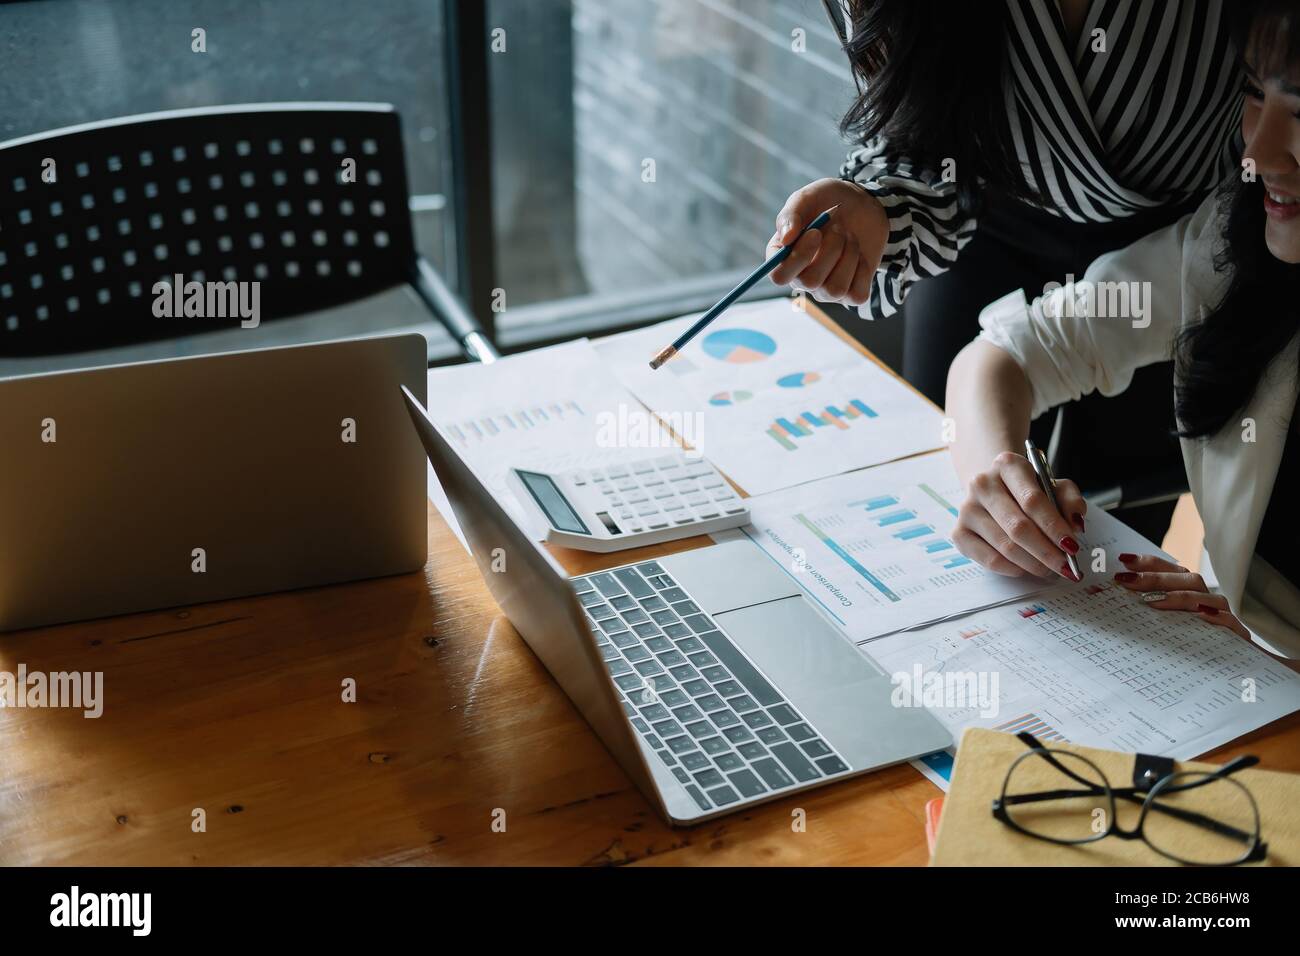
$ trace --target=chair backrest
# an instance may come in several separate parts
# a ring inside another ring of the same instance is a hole
[[[399,116],[390,105],[356,103],[270,103],[152,113],[57,130],[0,144],[0,354],[13,356],[63,353],[235,327],[252,322],[238,313],[221,317],[207,312],[231,311],[240,292],[247,313],[255,282],[259,321],[301,314],[358,299],[408,280],[416,261]],[[203,315],[184,315],[185,296],[154,288],[161,280],[171,288],[179,274],[189,286],[191,312],[204,302]]]

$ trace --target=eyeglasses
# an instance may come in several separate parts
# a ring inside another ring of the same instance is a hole
[[[1016,735],[1029,749],[1010,765],[1000,796],[992,802],[993,817],[1026,835],[1061,845],[1088,844],[1112,835],[1126,840],[1141,839],[1159,854],[1185,865],[1228,866],[1265,859],[1268,846],[1261,841],[1258,807],[1248,789],[1230,775],[1260,762],[1256,756],[1241,756],[1212,772],[1184,771],[1165,774],[1149,786],[1112,787],[1102,771],[1087,758],[1067,751],[1047,748],[1028,732]],[[1120,828],[1116,818],[1116,799],[1141,805],[1136,825],[1131,831]]]

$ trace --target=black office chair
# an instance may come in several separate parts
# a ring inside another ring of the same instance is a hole
[[[155,317],[153,288],[158,281],[260,282],[260,321],[271,321],[344,304],[407,282],[471,360],[490,361],[497,355],[478,324],[414,246],[399,115],[384,104],[289,104],[269,103],[152,113],[57,130],[0,145],[0,356],[29,356],[74,352],[239,327],[240,317]],[[355,181],[345,181],[344,160],[355,160]]]

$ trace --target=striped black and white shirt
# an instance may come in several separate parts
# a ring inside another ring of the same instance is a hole
[[[1005,0],[1008,10],[1009,73],[1006,92],[1012,138],[1028,185],[1053,201],[1046,210],[1077,223],[1110,221],[1203,195],[1239,165],[1242,77],[1224,16],[1224,0],[1093,0],[1077,42],[1071,47],[1056,0]],[[913,282],[946,271],[975,232],[978,223],[959,214],[954,185],[935,170],[890,152],[888,143],[875,139],[852,152],[840,172],[880,199],[891,222],[889,238],[864,316],[881,317],[896,313]]]

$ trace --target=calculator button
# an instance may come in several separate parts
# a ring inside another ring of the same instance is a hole
[[[631,466],[632,473],[640,475],[653,472],[654,465],[652,460],[647,459],[635,462]]]
[[[627,478],[629,474],[628,470],[624,467],[620,466],[611,466],[606,472],[610,478]]]

